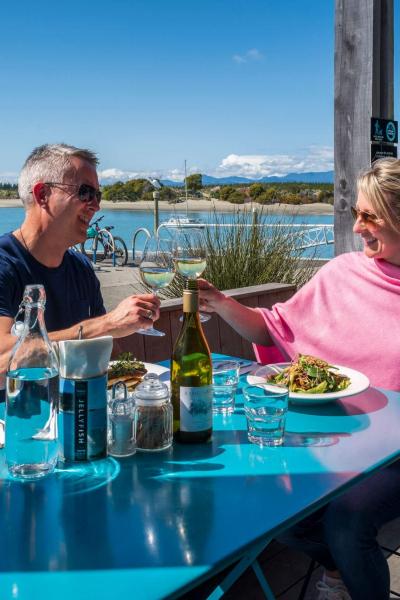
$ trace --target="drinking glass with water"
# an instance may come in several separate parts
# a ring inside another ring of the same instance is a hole
[[[23,309],[25,313],[24,325],[11,355],[7,373],[6,387],[5,444],[6,461],[11,476],[18,478],[36,478],[41,477],[53,471],[58,458],[57,421],[58,391],[58,360],[48,337],[44,321],[44,312],[46,299],[44,287],[40,285],[25,286],[24,296],[19,312]]]
[[[247,421],[248,437],[249,441],[260,446],[278,446],[283,444],[284,438],[286,416],[288,408],[288,389],[277,387],[275,391],[262,386],[248,385],[243,388],[245,413]]]
[[[238,361],[230,360],[213,360],[212,363],[213,385],[213,412],[219,414],[224,414],[226,415],[234,412],[235,406],[235,397],[239,381],[240,371],[240,364]]]

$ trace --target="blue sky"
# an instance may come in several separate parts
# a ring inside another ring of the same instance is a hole
[[[181,178],[184,160],[188,162],[188,169],[218,176],[239,175],[255,177],[299,171],[333,169],[333,80],[334,0],[96,0],[70,0],[64,3],[45,0],[12,2],[2,3],[0,17],[3,25],[0,40],[1,91],[0,98],[0,180],[12,180],[33,147],[43,143],[61,141],[93,149],[99,154],[101,172],[111,177],[122,178],[146,173],[167,178]]]

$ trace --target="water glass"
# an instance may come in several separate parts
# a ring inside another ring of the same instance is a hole
[[[233,412],[235,407],[235,397],[239,380],[240,370],[240,365],[239,361],[227,360],[212,361],[213,389],[213,412],[221,414],[229,414]]]
[[[283,444],[284,438],[285,424],[288,405],[288,389],[283,387],[275,390],[268,389],[263,386],[248,385],[243,388],[245,413],[247,421],[248,437],[249,441],[260,446],[279,446]]]

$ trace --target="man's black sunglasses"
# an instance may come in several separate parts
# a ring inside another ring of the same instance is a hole
[[[53,182],[43,182],[47,185],[53,187],[59,187],[61,188],[65,186],[70,187],[78,188],[77,193],[80,200],[85,203],[93,202],[95,200],[100,203],[102,196],[102,192],[94,187],[87,184],[82,184],[78,186],[77,184],[72,184]]]

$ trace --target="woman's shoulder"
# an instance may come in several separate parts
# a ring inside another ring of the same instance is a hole
[[[360,264],[363,260],[365,256],[363,252],[355,251],[343,253],[336,256],[330,261],[333,265],[341,267],[346,264],[350,265],[355,264]]]
[[[362,252],[350,252],[341,254],[331,259],[325,264],[320,268],[318,272],[324,274],[338,273],[342,273],[351,269],[356,269],[358,270],[363,263],[363,256],[364,256]]]

